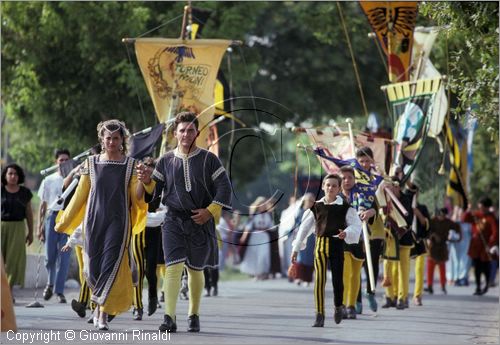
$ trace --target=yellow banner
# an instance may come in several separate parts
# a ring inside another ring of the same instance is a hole
[[[413,32],[416,22],[418,2],[392,1],[359,1],[360,5],[365,14],[383,49],[388,59],[389,77],[389,82],[400,82],[409,80],[409,71],[411,64],[413,37]]]
[[[197,140],[197,145],[204,148],[208,147],[207,139],[209,134],[209,129],[206,125],[213,119],[214,109],[214,88],[218,69],[222,58],[231,41],[227,40],[207,40],[203,39],[189,40],[152,38],[142,38],[135,41],[136,56],[149,93],[152,99],[157,116],[160,122],[166,122],[181,111],[192,111],[198,114],[200,134]]]

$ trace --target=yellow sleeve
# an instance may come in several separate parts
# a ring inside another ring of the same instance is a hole
[[[371,231],[371,234],[370,239],[383,239],[384,237],[384,223],[382,217],[379,213],[377,213],[374,218],[372,224],[368,224],[369,227]]]
[[[207,209],[212,215],[214,219],[215,224],[218,224],[219,221],[221,216],[222,206],[218,204],[212,203],[207,207]]]
[[[147,220],[147,216],[148,206],[144,199],[144,195],[142,198],[138,199],[136,195],[136,189],[139,182],[136,175],[132,175],[129,187],[129,197],[131,201],[130,217],[132,226],[132,233],[135,235],[145,230]],[[149,184],[153,186],[154,191],[154,183]]]
[[[156,185],[156,181],[152,180],[151,181],[148,185],[147,183],[147,185],[143,183],[143,186],[145,190],[148,194],[153,194]]]
[[[56,221],[55,229],[57,232],[64,233],[71,235],[78,226],[83,222],[90,188],[90,175],[81,175],[77,188],[70,202],[64,211],[59,212]]]

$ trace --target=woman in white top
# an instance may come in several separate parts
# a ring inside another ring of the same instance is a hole
[[[240,265],[240,271],[255,277],[257,279],[266,279],[269,273],[271,264],[270,251],[270,244],[269,237],[267,230],[271,229],[274,225],[268,205],[265,198],[261,196],[254,201],[250,207],[250,217],[241,240],[241,245],[247,245],[245,253]]]

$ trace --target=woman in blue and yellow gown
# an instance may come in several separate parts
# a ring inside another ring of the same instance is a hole
[[[84,245],[83,250],[84,276],[92,292],[91,299],[97,305],[94,315],[94,326],[102,330],[108,330],[107,319],[108,314],[115,315],[127,311],[133,303],[133,286],[137,284],[137,276],[130,246],[132,233],[137,233],[143,230],[146,224],[147,206],[143,198],[138,198],[135,192],[138,181],[135,172],[136,160],[126,156],[126,144],[129,134],[123,122],[116,120],[102,121],[97,127],[98,135],[103,150],[100,155],[90,156],[82,165],[80,179],[75,194],[57,222],[56,231],[71,234],[83,220],[83,231]]]

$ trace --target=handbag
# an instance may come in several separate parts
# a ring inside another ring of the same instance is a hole
[[[288,269],[287,275],[289,279],[297,279],[297,265],[298,264],[294,263],[290,265]]]

